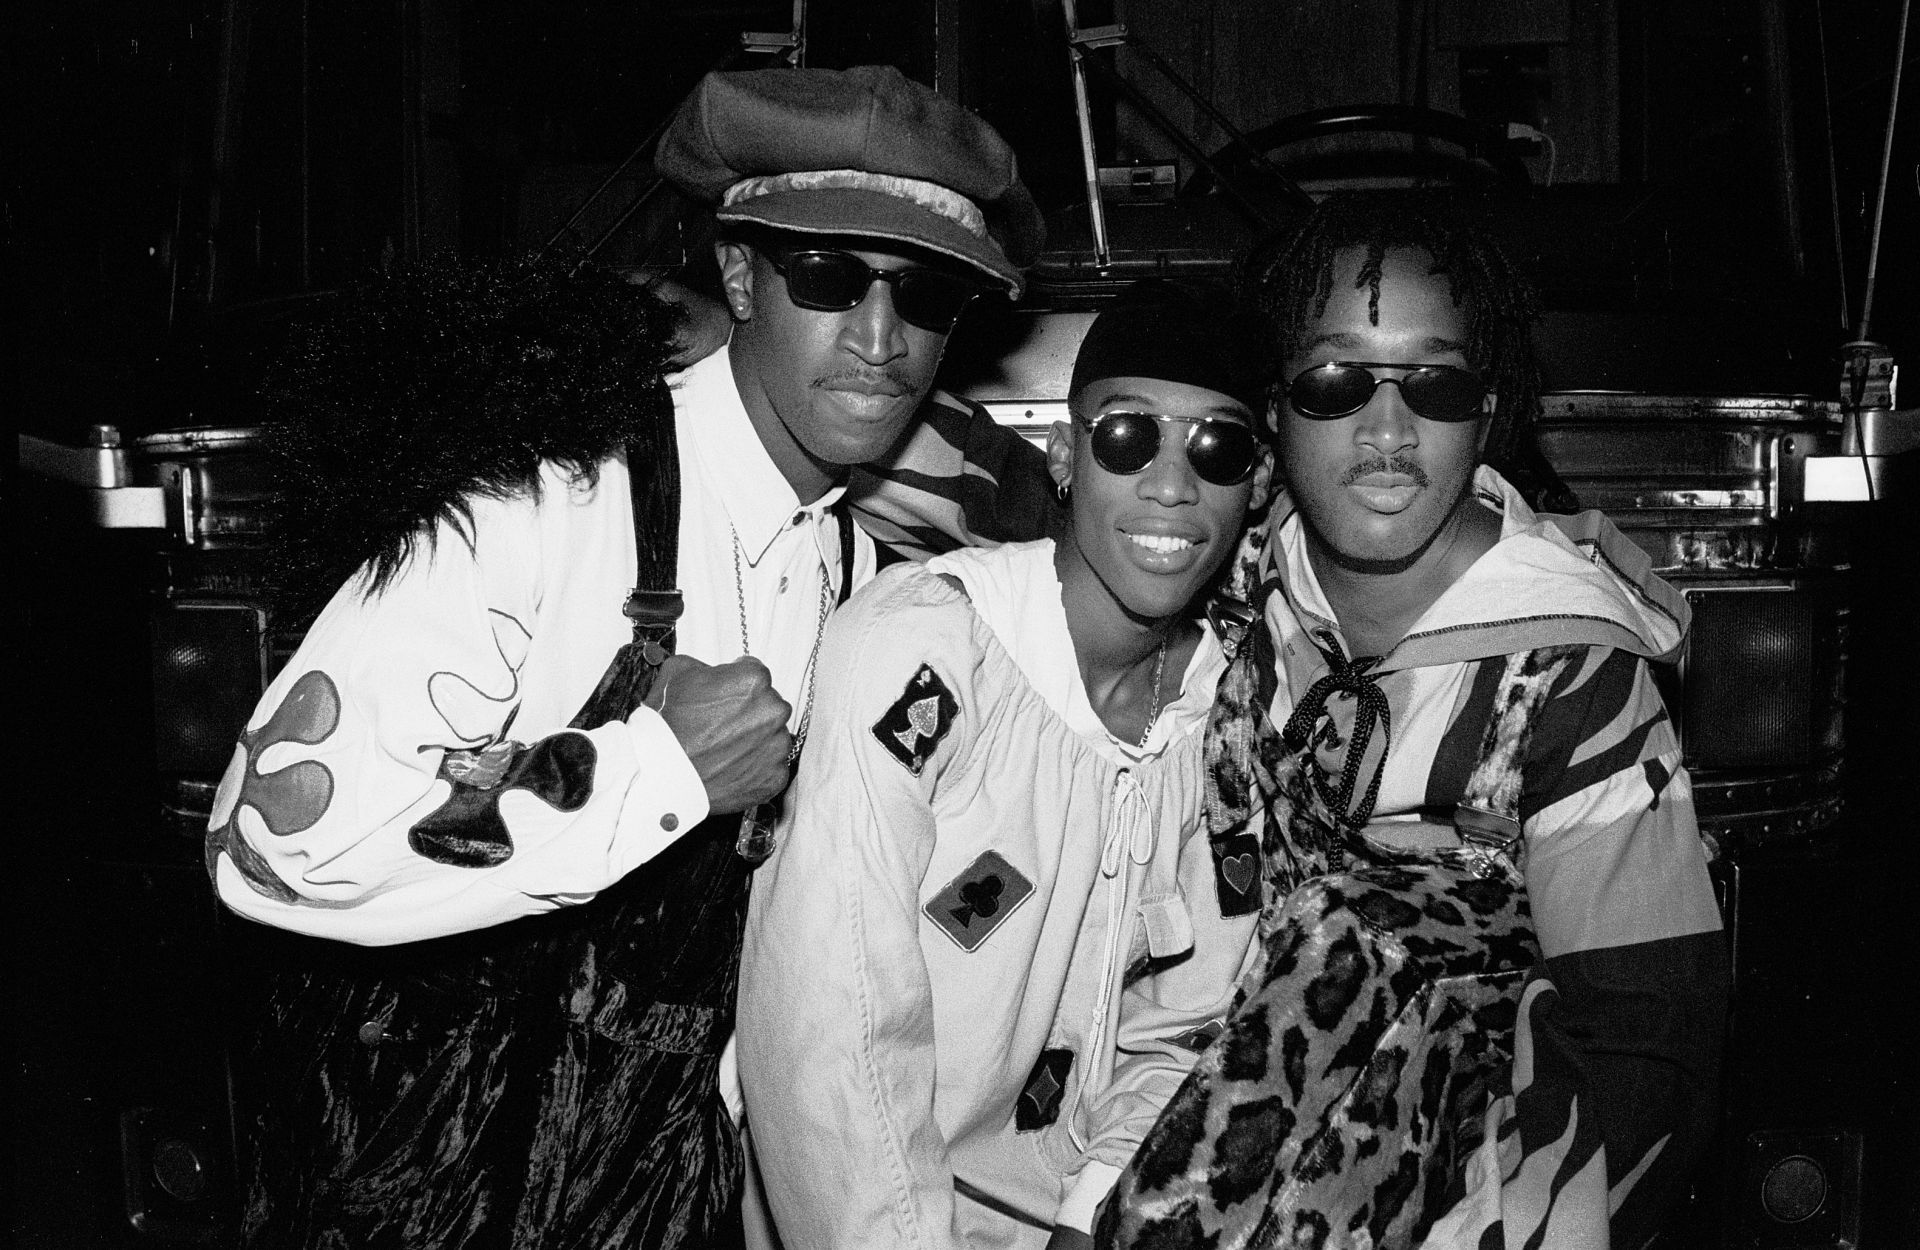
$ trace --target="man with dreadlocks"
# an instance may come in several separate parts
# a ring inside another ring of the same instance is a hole
[[[1272,407],[1284,480],[1250,578],[1255,616],[1219,689],[1209,743],[1209,827],[1223,912],[1259,912],[1263,951],[1220,1035],[1152,1130],[1116,1188],[1099,1232],[1103,1246],[1640,1247],[1657,1231],[1709,1132],[1727,989],[1726,953],[1676,737],[1650,667],[1678,650],[1688,622],[1684,601],[1601,515],[1538,516],[1531,505],[1561,490],[1532,445],[1537,386],[1528,338],[1532,298],[1489,234],[1436,198],[1373,194],[1330,198],[1249,270],[1286,362]]]
[[[991,288],[1017,294],[1042,228],[1006,144],[984,122],[888,67],[709,74],[664,131],[657,169],[709,205],[727,231],[716,249],[732,335],[721,347],[664,379],[660,312],[618,280],[531,274],[402,276],[344,304],[333,327],[294,359],[285,414],[313,424],[296,496],[312,503],[304,548],[338,587],[249,723],[214,806],[206,856],[223,901],[241,915],[298,935],[271,946],[261,1048],[250,1058],[243,1243],[266,1248],[598,1250],[724,1246],[741,1238],[742,1149],[728,1056],[747,882],[809,716],[812,672],[827,614],[876,568],[876,546],[842,507],[851,466],[895,455],[908,428],[935,408],[947,467],[968,451],[964,484],[945,495],[919,473],[912,491],[952,504],[936,521],[995,507],[1017,537],[1038,537],[1051,510],[1040,454],[950,399],[924,403],[949,332],[971,298]],[[1012,506],[995,469],[1020,470],[1024,453],[1033,507]]]

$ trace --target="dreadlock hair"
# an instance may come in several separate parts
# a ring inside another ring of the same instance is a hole
[[[1452,301],[1467,314],[1469,360],[1482,374],[1497,398],[1482,459],[1504,476],[1536,510],[1575,512],[1579,504],[1539,451],[1534,428],[1541,409],[1539,376],[1529,331],[1539,306],[1534,291],[1481,221],[1458,201],[1430,191],[1410,192],[1350,192],[1333,195],[1291,229],[1256,244],[1242,265],[1241,278],[1248,302],[1264,316],[1274,337],[1276,360],[1290,360],[1304,345],[1332,297],[1336,254],[1352,247],[1364,250],[1356,285],[1370,288],[1370,312],[1377,325],[1383,262],[1389,250],[1420,250],[1432,257],[1431,273],[1447,276]]]
[[[354,572],[364,568],[363,594],[378,595],[443,524],[472,547],[474,498],[539,497],[543,462],[555,462],[579,484],[593,484],[603,461],[624,444],[632,456],[672,459],[671,402],[662,378],[676,324],[674,311],[616,273],[557,259],[534,263],[441,261],[374,275],[335,297],[294,334],[288,348],[267,368],[261,394],[274,489],[267,578],[269,596],[281,625],[302,627]]]

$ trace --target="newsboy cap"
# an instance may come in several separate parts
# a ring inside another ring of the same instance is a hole
[[[801,233],[853,235],[909,244],[955,258],[1005,284],[1016,298],[1022,289],[1022,271],[1036,257],[1045,235],[1032,195],[1019,180],[1014,153],[988,123],[889,66],[861,66],[842,71],[786,68],[707,74],[668,124],[656,154],[656,171],[690,194],[714,205],[721,222],[750,222]]]

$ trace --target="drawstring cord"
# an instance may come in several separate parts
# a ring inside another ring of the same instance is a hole
[[[1351,737],[1337,786],[1329,787],[1313,769],[1312,781],[1317,791],[1347,831],[1358,832],[1370,818],[1378,796],[1385,765],[1376,769],[1357,809],[1350,810],[1359,775],[1377,724],[1391,745],[1391,712],[1387,698],[1369,671],[1380,657],[1366,657],[1348,662],[1336,637],[1324,628],[1312,633],[1330,671],[1307,688],[1283,730],[1283,743],[1290,752],[1304,748],[1334,693],[1350,693],[1357,701]]]

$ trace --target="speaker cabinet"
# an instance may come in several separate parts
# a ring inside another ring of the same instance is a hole
[[[269,640],[266,611],[256,603],[242,599],[175,599],[156,609],[149,625],[152,643],[156,762],[163,775],[221,774],[230,760],[235,743],[264,688],[269,664]]]
[[[1847,668],[1850,610],[1848,584],[1842,572],[1806,570],[1758,575],[1674,575],[1673,580],[1684,592],[1693,616],[1686,652],[1677,670],[1659,671],[1692,779],[1702,832],[1723,850],[1801,837],[1830,829],[1842,813]]]
[[[218,914],[204,868],[197,862],[78,861],[24,872],[9,907],[26,947],[15,950],[14,1003],[8,1023],[14,1062],[8,1127],[14,1130],[13,1191],[1,1241],[28,1250],[131,1250],[170,1245],[230,1245],[235,1211],[226,1014],[233,999]]]
[[[128,1227],[145,1240],[157,1243],[212,1245],[221,1243],[227,1233],[228,1195],[231,1189],[225,1125],[215,1126],[206,1115],[165,1108],[141,1107],[125,1109],[119,1118],[124,1209]]]
[[[1735,1205],[1731,1245],[1747,1250],[1853,1250],[1860,1245],[1862,1138],[1857,1131],[1760,1132],[1747,1135],[1740,1150],[1740,1186]]]
[[[1720,587],[1693,585],[1685,593],[1694,614],[1685,670],[1687,678],[1681,716],[1689,768],[1742,769],[1802,768],[1813,762],[1816,744],[1815,717],[1819,687],[1832,684],[1817,647],[1818,616],[1814,597],[1796,585],[1785,583]]]

